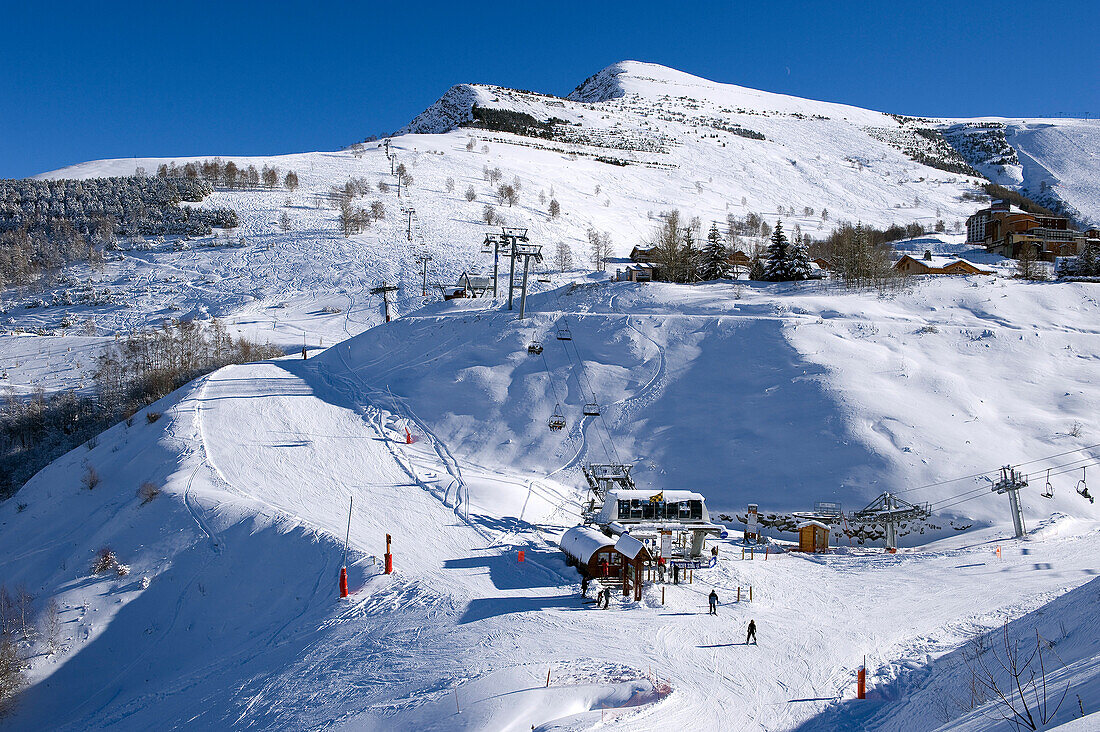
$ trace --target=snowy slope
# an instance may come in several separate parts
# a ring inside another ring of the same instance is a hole
[[[852,692],[853,669],[867,652],[875,686],[893,683],[900,658],[911,665],[952,649],[962,629],[990,626],[1040,606],[1091,577],[1098,537],[1095,520],[1056,518],[1023,548],[1006,541],[1001,526],[890,556],[858,549],[818,559],[787,555],[744,563],[735,542],[719,542],[719,567],[697,573],[695,584],[648,588],[642,604],[618,600],[604,613],[583,603],[553,541],[577,519],[576,474],[536,465],[561,458],[545,445],[501,446],[499,462],[483,461],[475,446],[510,433],[475,419],[487,407],[506,428],[524,424],[529,405],[545,405],[534,373],[524,402],[501,401],[509,372],[526,369],[525,326],[472,303],[451,304],[368,332],[313,359],[228,367],[153,406],[166,416],[113,427],[93,448],[79,448],[40,473],[17,496],[0,507],[0,564],[6,581],[62,603],[62,651],[56,656],[33,654],[32,684],[9,723],[13,729],[145,729],[151,726],[403,729],[590,729],[609,715],[624,730],[691,724],[704,728],[788,729],[807,722]],[[746,294],[741,315],[702,292],[675,306],[658,291],[600,286],[546,294],[530,327],[571,300],[570,323],[592,376],[635,396],[636,444],[667,417],[663,393],[711,387],[706,380],[683,378],[701,351],[686,324],[702,318],[706,337],[761,327],[790,330],[799,314],[753,312],[767,295]],[[767,385],[753,429],[782,432],[791,412],[775,407],[792,400],[818,413],[822,404]],[[348,499],[353,497],[350,601],[335,599]],[[88,576],[89,559],[107,544],[132,568],[129,576]],[[599,346],[592,332],[623,317],[632,317],[639,334]],[[415,387],[428,372],[455,385],[435,390],[440,406],[427,405]],[[385,533],[393,534],[396,575],[378,575]],[[133,491],[143,479],[163,484],[163,495],[141,507]],[[759,648],[739,647],[741,629],[751,616],[762,629]],[[629,380],[610,361],[632,354],[649,363]],[[84,463],[99,469],[103,483],[90,493],[77,484]],[[715,419],[718,412],[683,398],[685,419]],[[725,603],[717,620],[702,613],[711,586]],[[613,407],[609,424],[621,450],[632,448]],[[752,585],[753,603],[732,604],[738,589]],[[784,380],[775,360],[764,360],[761,371]],[[762,495],[759,487],[746,484],[735,500]],[[589,424],[573,447],[597,441]],[[408,328],[435,331],[435,337],[407,338]],[[613,294],[628,316],[601,305]],[[712,484],[705,489],[720,502],[731,494]],[[727,371],[716,376],[719,386],[740,381]],[[992,564],[994,542],[1005,545],[1001,561]],[[639,480],[671,478],[649,469]],[[404,445],[405,425],[418,440]],[[800,365],[803,355],[778,355]]]

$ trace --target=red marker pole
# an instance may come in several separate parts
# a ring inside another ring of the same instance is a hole
[[[349,594],[346,567],[346,559],[350,534],[350,527],[353,503],[353,496],[349,501],[349,514],[347,530],[345,541],[344,556],[342,562],[339,587],[340,591],[340,597],[345,599]]]
[[[391,534],[386,534],[386,552],[384,556],[385,564],[385,574],[392,574],[393,570],[391,547]]]
[[[406,434],[406,444],[413,444],[413,438],[408,428],[406,426],[405,430]]]
[[[519,550],[521,551],[518,551],[518,562],[522,564],[525,560],[525,553],[523,550]]]
[[[857,699],[863,700],[866,699],[866,658],[864,655],[864,661],[857,671]]]

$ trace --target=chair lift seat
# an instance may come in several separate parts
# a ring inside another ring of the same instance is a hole
[[[557,339],[563,341],[572,340],[571,334],[570,330],[566,327],[562,327],[557,330]]]
[[[600,410],[598,404],[594,401],[587,403],[583,405],[582,412],[586,416],[600,416]]]
[[[543,352],[543,348],[542,344],[538,341],[532,341],[529,345],[527,349],[529,354],[538,355]]]
[[[549,427],[551,431],[561,431],[565,426],[565,420],[563,415],[555,414],[549,418]]]

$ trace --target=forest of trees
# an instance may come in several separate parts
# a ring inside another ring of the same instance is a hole
[[[75,261],[101,262],[104,250],[113,247],[120,236],[185,235],[208,235],[213,227],[237,227],[237,213],[230,208],[196,208],[178,205],[182,202],[199,202],[213,191],[210,184],[200,179],[182,178],[144,178],[135,176],[78,180],[0,180],[0,286],[28,284],[34,282],[45,272]]]
[[[272,189],[282,186],[292,191],[298,187],[299,181],[297,173],[291,169],[283,176],[277,168],[265,166],[259,171],[253,164],[243,168],[232,160],[223,162],[219,157],[198,162],[189,162],[181,166],[173,162],[159,165],[156,174],[158,178],[196,180],[201,180],[212,186],[240,189],[255,189],[262,184],[265,188]],[[139,167],[135,172],[135,176],[144,178],[145,170]]]
[[[195,378],[225,365],[284,356],[283,349],[267,344],[257,344],[242,338],[233,339],[216,319],[207,326],[191,321],[173,322],[152,330],[132,332],[108,348],[97,364],[95,389],[91,395],[65,391],[50,395],[40,390],[29,399],[12,396],[0,407],[0,499],[9,496],[39,470],[60,455],[87,441],[119,420],[124,419]]]

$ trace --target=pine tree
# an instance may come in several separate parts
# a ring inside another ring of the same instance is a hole
[[[1100,275],[1100,252],[1095,245],[1090,244],[1086,246],[1083,252],[1077,257],[1074,269],[1074,273],[1078,276],[1096,276]]]
[[[793,280],[807,280],[812,272],[811,261],[809,255],[808,248],[805,244],[801,233],[795,240],[789,250],[788,279]]]
[[[676,281],[688,283],[697,281],[701,278],[699,274],[701,259],[700,250],[695,245],[695,229],[690,226],[685,228],[683,242],[680,252],[681,258],[678,269],[680,273]]]
[[[721,234],[715,222],[708,233],[706,246],[703,251],[700,272],[702,280],[715,280],[727,277],[729,272],[728,251],[723,243]]]
[[[764,280],[776,282],[789,280],[790,244],[783,231],[781,221],[777,221],[767,251],[767,257],[764,268]]]

